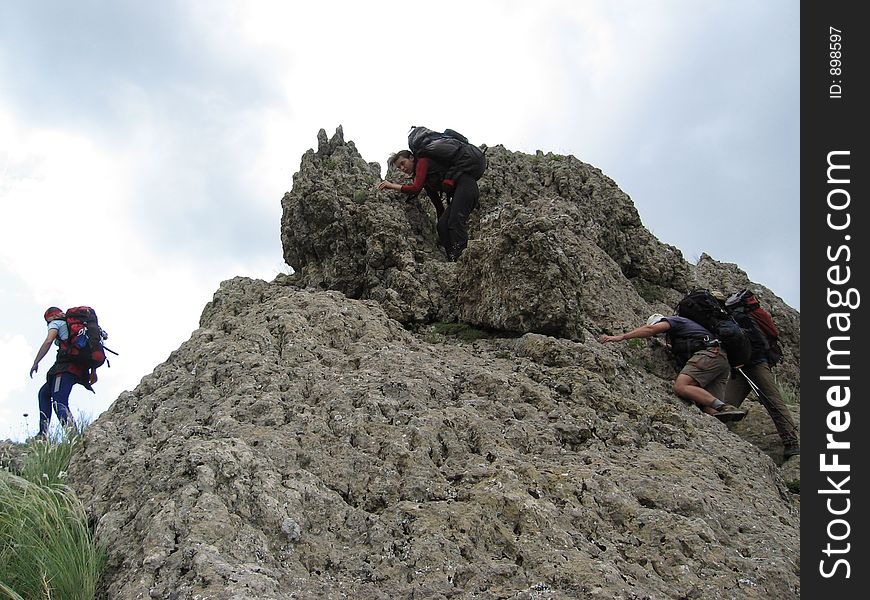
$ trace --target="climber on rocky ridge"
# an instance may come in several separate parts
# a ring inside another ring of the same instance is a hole
[[[439,243],[444,247],[449,261],[456,261],[467,246],[468,240],[467,223],[470,213],[477,207],[480,193],[477,182],[486,168],[486,158],[481,150],[468,142],[467,138],[449,129],[442,134],[423,127],[414,127],[409,137],[410,150],[401,150],[390,156],[387,166],[414,176],[413,183],[405,185],[384,181],[378,183],[377,190],[387,189],[402,192],[413,198],[425,189],[436,210]],[[447,207],[443,206],[442,193],[447,199]]]
[[[729,375],[730,367],[723,348],[719,347],[718,342],[711,333],[695,322],[685,317],[653,314],[648,319],[646,324],[626,333],[614,336],[603,335],[599,338],[602,343],[623,341],[628,339],[652,337],[666,332],[671,339],[679,339],[694,343],[689,353],[689,357],[673,384],[673,390],[681,398],[692,401],[704,412],[724,421],[737,421],[746,416],[746,412],[722,401]]]

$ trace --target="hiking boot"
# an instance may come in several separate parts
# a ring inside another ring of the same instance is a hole
[[[733,422],[741,420],[746,416],[747,412],[739,409],[729,404],[725,403],[717,409],[713,409],[715,412],[711,414],[722,422]]]
[[[447,257],[449,262],[456,262],[464,251],[465,247],[455,243],[450,245],[446,251],[447,253]]]
[[[783,451],[783,459],[787,460],[793,456],[800,455],[800,447],[799,443],[794,443],[785,445]]]

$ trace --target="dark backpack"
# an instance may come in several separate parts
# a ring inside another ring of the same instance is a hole
[[[742,289],[728,298],[725,305],[728,311],[735,314],[744,314],[750,317],[752,321],[764,337],[767,347],[765,352],[768,364],[771,368],[783,360],[783,350],[778,341],[779,333],[769,313],[760,307],[759,303],[753,292],[747,289]]]
[[[451,129],[446,129],[442,134],[425,127],[413,126],[408,136],[408,145],[409,149],[415,157],[425,157],[443,164],[447,167],[445,179],[456,180],[461,174],[468,174],[476,180],[480,179],[487,166],[485,154],[481,149],[470,143],[466,137]]]
[[[782,361],[784,355],[782,348],[777,338],[772,339],[768,339],[767,363],[771,367],[773,367]]]
[[[101,342],[109,336],[100,328],[96,313],[90,306],[81,306],[67,309],[65,318],[69,332],[69,338],[60,342],[58,360],[74,362],[88,369],[96,369],[106,361],[106,349]]]
[[[766,335],[746,310],[729,308],[727,310],[734,320],[739,325],[750,342],[751,348],[751,362],[758,363],[767,358],[770,351],[770,345]]]
[[[676,314],[694,321],[712,333],[719,341],[726,353],[732,368],[748,363],[752,350],[751,343],[745,333],[725,309],[723,304],[718,300],[706,289],[694,289],[677,304]]]

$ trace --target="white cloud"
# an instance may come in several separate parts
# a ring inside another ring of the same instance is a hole
[[[217,265],[202,264],[196,260],[166,260],[165,254],[142,235],[146,230],[131,217],[136,191],[129,188],[143,175],[135,170],[147,162],[133,152],[111,154],[91,139],[61,131],[18,128],[0,109],[0,153],[4,158],[4,182],[0,197],[8,224],[0,241],[0,265],[7,279],[22,287],[32,303],[24,314],[4,324],[4,351],[19,360],[3,363],[15,398],[6,403],[0,423],[0,437],[10,435],[8,427],[17,427],[23,411],[35,416],[36,390],[42,382],[25,380],[35,348],[17,356],[26,347],[25,337],[44,336],[44,327],[35,334],[33,324],[42,322],[42,311],[49,305],[67,306],[86,304],[96,307],[102,323],[111,335],[109,346],[122,354],[111,358],[112,369],[102,368],[97,397],[81,391],[84,403],[101,413],[121,391],[134,387],[140,378],[166,357],[197,327],[199,314],[220,280],[251,270],[247,261],[220,259]],[[256,274],[269,278],[277,274],[261,263]],[[51,351],[40,370],[44,373],[54,357]]]
[[[0,333],[0,379],[5,383],[0,389],[0,424],[19,424],[23,422],[20,400],[26,385],[26,377],[36,352],[35,348],[29,345],[24,336]],[[4,438],[4,432],[0,431],[0,439]]]

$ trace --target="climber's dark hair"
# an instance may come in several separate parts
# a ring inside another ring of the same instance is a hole
[[[387,163],[388,168],[393,168],[397,160],[404,158],[410,159],[414,160],[414,155],[408,150],[401,150],[389,156]]]

